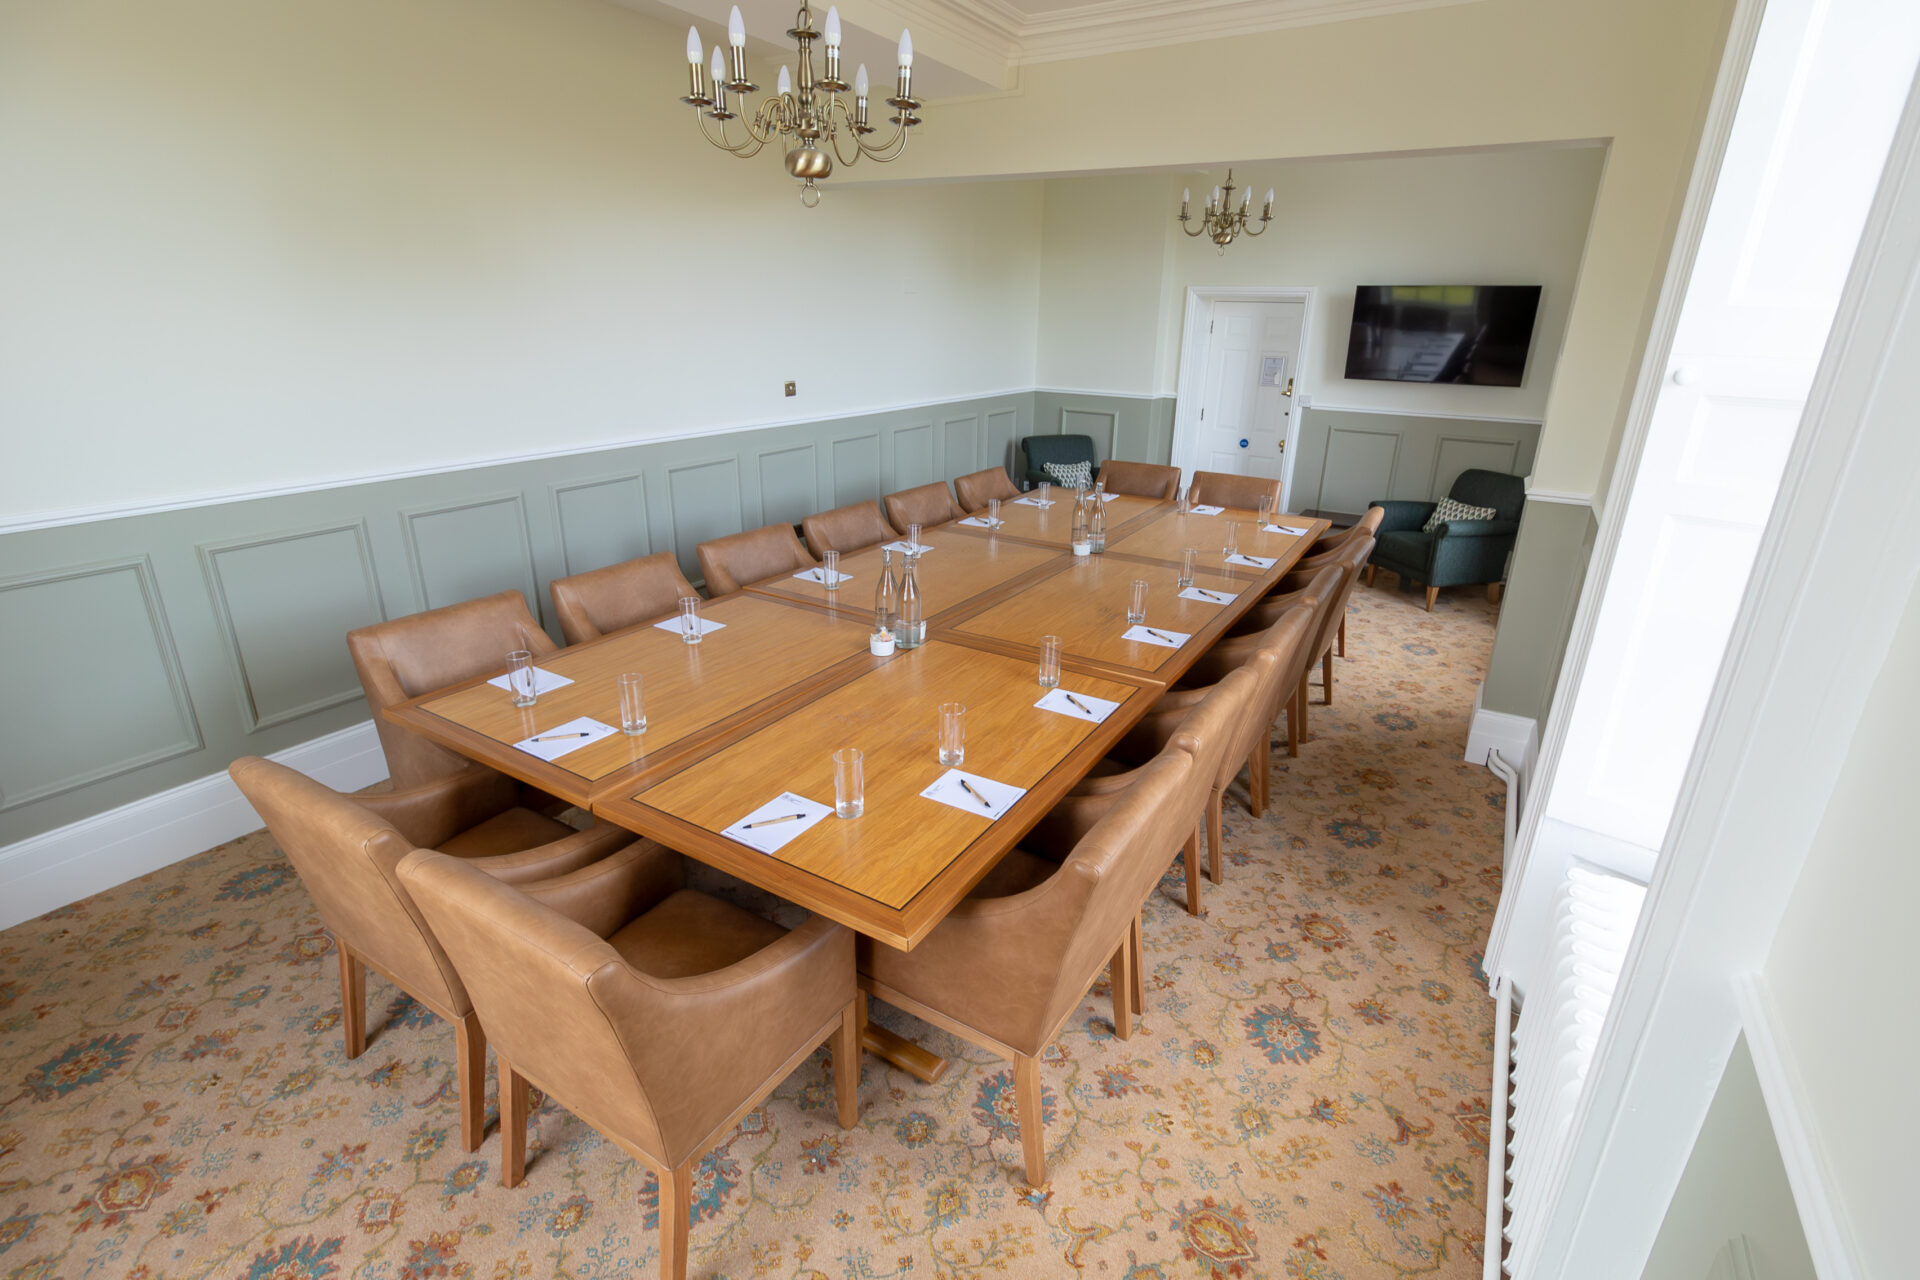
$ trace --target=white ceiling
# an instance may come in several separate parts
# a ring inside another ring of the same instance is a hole
[[[892,80],[893,48],[903,25],[914,32],[916,96],[940,98],[1001,91],[1015,86],[1019,65],[1204,40],[1290,26],[1349,20],[1470,0],[843,0],[836,0],[846,33],[844,45],[848,67],[864,60],[877,84]],[[784,33],[792,24],[798,0],[739,0],[754,54],[773,60],[791,60],[795,49]],[[723,34],[732,0],[614,0],[623,6],[676,22],[691,19],[709,45]],[[815,27],[824,22],[825,3],[816,7]]]

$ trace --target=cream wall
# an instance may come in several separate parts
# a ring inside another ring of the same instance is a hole
[[[1913,913],[1920,896],[1920,840],[1915,836],[1911,799],[1915,723],[1920,721],[1920,588],[1910,592],[1901,624],[1867,701],[1818,830],[1766,960],[1765,973],[1783,1040],[1800,1073],[1809,1124],[1822,1151],[1865,1277],[1911,1274],[1912,1140],[1916,1132],[1908,1101],[1920,1039],[1912,1014]]]
[[[1604,157],[1596,147],[1246,166],[1235,177],[1261,192],[1276,187],[1275,221],[1260,237],[1239,239],[1221,255],[1209,241],[1184,235],[1174,218],[1183,187],[1194,188],[1196,210],[1224,170],[1188,176],[1148,175],[1052,180],[1046,183],[1038,362],[1042,384],[1170,396],[1175,394],[1187,288],[1214,286],[1308,286],[1317,290],[1303,364],[1315,403],[1389,411],[1541,420],[1560,351]],[[1519,388],[1440,386],[1349,380],[1342,377],[1355,284],[1526,283],[1544,286],[1525,383]]]
[[[804,210],[773,156],[734,161],[700,142],[674,96],[684,91],[680,31],[598,0],[289,0],[285,3],[6,0],[0,21],[0,409],[9,461],[0,471],[0,521],[86,507],[169,502],[803,417],[839,415],[1033,385],[1041,204],[1039,183],[833,188],[818,210]]]
[[[1542,3],[1538,0],[1481,0],[1471,3],[1021,68],[1018,92],[945,105],[905,174],[947,177],[1130,170],[1245,161],[1249,157],[1355,156],[1373,153],[1597,139],[1610,142],[1534,478],[1540,487],[1583,494],[1599,488],[1625,409],[1730,12],[1729,0],[1617,0],[1613,3]]]

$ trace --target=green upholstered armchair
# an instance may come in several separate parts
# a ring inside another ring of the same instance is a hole
[[[1431,612],[1439,587],[1501,583],[1515,541],[1525,493],[1520,477],[1473,468],[1459,474],[1447,496],[1466,505],[1495,508],[1494,519],[1442,522],[1431,534],[1421,530],[1436,508],[1437,503],[1383,500],[1372,502],[1385,512],[1368,570],[1369,585],[1377,568],[1399,573],[1403,584],[1418,582],[1426,585],[1426,607]]]
[[[1021,441],[1026,457],[1026,479],[1030,484],[1054,479],[1044,469],[1044,464],[1049,462],[1067,464],[1084,461],[1088,463],[1093,477],[1098,478],[1099,466],[1091,437],[1086,435],[1071,434],[1067,435],[1032,435]]]

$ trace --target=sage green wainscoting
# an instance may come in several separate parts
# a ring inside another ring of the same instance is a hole
[[[369,715],[342,638],[356,626],[505,589],[520,590],[551,631],[549,579],[668,549],[698,582],[695,545],[703,540],[1009,461],[1019,440],[1036,428],[1034,394],[1013,394],[238,501],[0,534],[0,649],[9,665],[0,762],[0,848],[219,771],[239,755],[278,751],[364,721]],[[1118,403],[1111,439],[1123,447],[1150,447],[1146,401],[1068,398],[1090,413]],[[1050,409],[1041,430],[1059,431],[1060,412]]]
[[[1171,455],[1174,401],[1172,397],[1136,397],[1041,389],[1034,394],[1032,434],[1082,434],[1092,437],[1097,457],[1102,463],[1110,458],[1167,464]]]
[[[1492,711],[1532,718],[1543,725],[1552,699],[1597,533],[1597,522],[1592,508],[1584,503],[1529,498],[1525,506],[1502,601],[1498,629],[1482,693],[1481,706]]]
[[[1302,411],[1295,444],[1297,450],[1287,504],[1294,512],[1320,511],[1356,519],[1374,499],[1436,501],[1445,495],[1460,472],[1475,467],[1524,477],[1531,471],[1541,427],[1535,422],[1473,419],[1313,407]]]

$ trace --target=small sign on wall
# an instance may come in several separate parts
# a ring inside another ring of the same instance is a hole
[[[1266,387],[1278,387],[1283,384],[1285,356],[1268,356],[1262,358],[1259,386]]]

